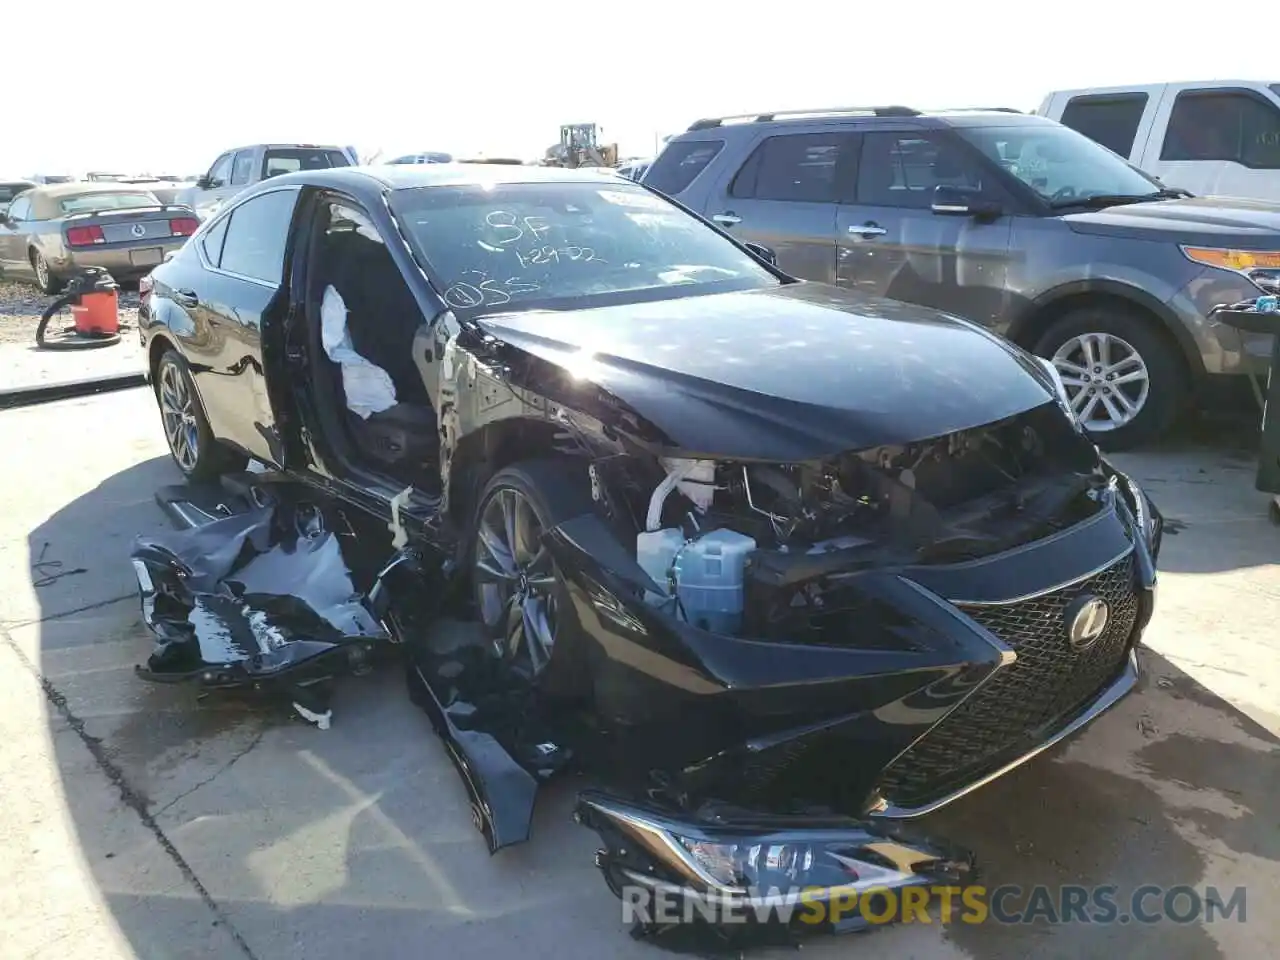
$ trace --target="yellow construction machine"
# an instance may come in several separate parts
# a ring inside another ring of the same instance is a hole
[[[618,161],[618,144],[602,144],[598,143],[599,129],[595,123],[587,124],[570,124],[561,126],[560,141],[546,150],[543,165],[570,168],[588,167],[615,167]]]

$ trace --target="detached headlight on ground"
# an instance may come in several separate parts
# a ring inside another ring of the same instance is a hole
[[[1280,251],[1251,251],[1222,248],[1184,246],[1180,247],[1185,256],[1193,262],[1234,272],[1243,275],[1260,288],[1269,293],[1280,293]]]
[[[880,893],[917,885],[960,882],[973,867],[967,855],[955,856],[920,842],[907,841],[857,821],[845,819],[763,816],[742,812],[705,822],[689,814],[669,814],[592,791],[581,793],[575,814],[579,822],[595,830],[605,843],[596,860],[615,893],[626,900],[634,890],[721,904],[771,908],[830,902],[833,898],[873,892]]]

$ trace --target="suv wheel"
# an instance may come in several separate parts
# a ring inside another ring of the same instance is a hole
[[[1033,352],[1052,361],[1059,372],[1076,415],[1098,445],[1109,451],[1130,449],[1160,437],[1173,425],[1188,396],[1187,372],[1176,347],[1149,319],[1111,306],[1074,309],[1053,323],[1034,346]]]

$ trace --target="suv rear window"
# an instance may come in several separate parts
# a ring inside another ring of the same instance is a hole
[[[696,177],[721,150],[725,144],[723,140],[693,140],[668,143],[641,179],[644,184],[668,195],[676,195],[688,187]]]
[[[265,178],[296,172],[300,170],[315,170],[351,166],[351,160],[339,150],[292,148],[268,150],[265,156],[263,174]]]
[[[1147,93],[1098,96],[1083,96],[1072,98],[1067,104],[1062,115],[1061,122],[1122,156],[1128,157],[1131,153],[1138,128],[1148,100]]]

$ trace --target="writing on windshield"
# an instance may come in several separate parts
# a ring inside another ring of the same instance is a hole
[[[397,193],[396,202],[406,208],[402,219],[448,304],[456,310],[476,311],[537,308],[542,302],[586,300],[597,296],[690,285],[760,285],[774,280],[754,259],[701,222],[643,188],[573,181],[456,187],[426,187]]]

